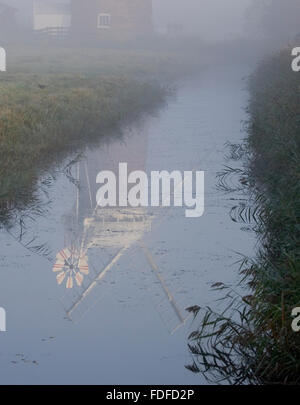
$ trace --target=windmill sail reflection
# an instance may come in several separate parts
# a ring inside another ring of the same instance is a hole
[[[146,153],[144,144],[140,141],[135,141],[136,153],[135,158],[126,144],[109,145],[108,149],[101,149],[88,155],[88,159],[77,163],[76,173],[79,186],[77,190],[76,200],[72,214],[66,217],[65,226],[65,246],[57,255],[53,270],[56,274],[57,283],[66,290],[62,301],[67,315],[71,320],[76,321],[80,319],[101,297],[105,288],[105,279],[108,273],[113,273],[122,258],[130,252],[131,260],[137,252],[143,253],[147,261],[149,270],[155,277],[155,282],[159,283],[162,296],[161,301],[156,305],[170,332],[173,332],[186,321],[174,298],[149,250],[143,241],[145,235],[150,233],[155,216],[149,213],[147,208],[99,208],[96,203],[96,177],[100,167],[109,170],[114,170],[118,165],[120,161],[127,161],[131,170],[141,169],[141,164],[145,165],[145,155],[143,154],[144,162],[141,162],[141,148]]]

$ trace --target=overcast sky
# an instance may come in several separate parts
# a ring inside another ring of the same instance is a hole
[[[176,22],[182,24],[186,33],[194,33],[196,32],[206,39],[220,39],[235,36],[242,32],[244,24],[244,16],[246,8],[251,0],[153,0],[154,9],[155,25],[162,30],[167,24]],[[1,0],[9,4],[17,6],[27,18],[32,14],[32,0]],[[66,0],[49,0],[54,2],[61,1],[68,1]]]

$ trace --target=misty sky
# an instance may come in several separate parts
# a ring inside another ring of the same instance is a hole
[[[168,22],[178,22],[182,24],[186,32],[199,33],[206,39],[219,39],[224,37],[228,38],[237,35],[243,31],[244,25],[244,18],[245,12],[250,0],[153,0],[156,21],[159,26],[163,26]]]
[[[244,25],[244,16],[246,8],[250,0],[153,0],[154,10],[155,24],[159,29],[163,29],[169,23],[181,23],[184,29],[187,34],[196,32],[201,35],[204,39],[220,39],[235,36],[242,32]],[[22,16],[26,15],[27,21],[32,13],[32,0],[2,0],[2,1],[15,6],[20,9]],[[66,0],[50,0],[55,2],[60,1],[68,1]]]

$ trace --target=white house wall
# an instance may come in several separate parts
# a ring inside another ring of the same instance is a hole
[[[39,14],[41,15],[35,15],[34,18],[34,29],[37,30],[48,28],[57,27],[70,27],[71,25],[71,16],[67,15],[45,15]]]

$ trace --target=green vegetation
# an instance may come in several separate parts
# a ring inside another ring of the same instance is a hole
[[[174,50],[170,51],[166,49],[113,49],[90,47],[61,46],[56,42],[53,44],[45,43],[45,49],[38,42],[35,46],[13,47],[7,47],[7,69],[9,74],[34,75],[53,75],[66,74],[79,75],[85,77],[90,75],[105,76],[120,76],[130,77],[136,79],[144,79],[149,80],[153,78],[156,80],[163,80],[175,78],[191,67],[195,58],[201,58],[194,55],[190,49],[183,55]]]
[[[152,110],[165,100],[170,82],[183,75],[201,67],[201,58],[189,49],[181,55],[170,46],[168,51],[161,46],[151,46],[147,49],[115,49],[62,46],[57,43],[46,43],[44,48],[38,42],[34,45],[26,45],[22,48],[9,46],[7,50],[8,58],[7,72],[0,75],[0,214],[9,202],[25,202],[26,190],[30,193],[42,171],[60,162],[71,152],[79,152],[91,143],[98,141],[105,135],[110,134],[126,122]]]
[[[250,92],[248,136],[243,145],[232,146],[232,157],[244,161],[244,170],[227,169],[221,179],[221,184],[226,185],[226,176],[234,174],[239,176],[241,187],[246,188],[252,197],[248,205],[242,204],[232,209],[232,219],[251,222],[260,242],[255,260],[244,258],[241,263],[242,287],[246,290],[247,296],[242,293],[239,288],[233,289],[220,283],[214,286],[225,294],[224,300],[229,302],[227,308],[221,314],[209,308],[205,309],[200,329],[190,335],[190,349],[195,357],[195,362],[188,368],[195,372],[202,372],[213,381],[226,379],[235,384],[251,383],[268,384],[300,384],[300,333],[295,333],[292,329],[292,309],[300,306],[300,139],[300,96],[299,75],[291,70],[290,50],[286,50],[261,64],[250,80],[249,86]],[[202,309],[195,307],[190,310],[196,315]]]
[[[166,70],[170,64],[171,56],[154,54],[149,52],[93,49],[49,48],[45,51],[30,47],[22,49],[9,49],[8,73],[0,75],[0,210],[7,207],[6,201],[15,202],[20,199],[25,203],[25,195],[30,194],[42,170],[60,162],[71,152],[79,152],[92,142],[99,141],[103,136],[113,132],[123,124],[138,117],[143,113],[150,111],[166,99],[167,87],[160,83],[167,77]]]
[[[84,78],[56,75],[52,77],[38,77],[44,84],[39,84],[40,80],[36,81],[26,80],[22,77],[17,81],[15,76],[12,82],[0,83],[1,98],[0,107],[0,155],[1,167],[0,171],[1,197],[6,198],[19,189],[23,183],[28,186],[30,179],[35,177],[38,168],[54,161],[71,151],[78,151],[90,142],[104,135],[110,129],[115,128],[126,119],[134,118],[140,113],[151,108],[157,103],[162,101],[163,92],[161,88],[137,82],[127,78],[116,78],[102,77]]]

